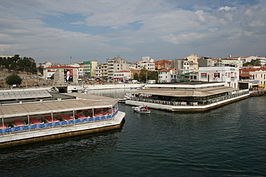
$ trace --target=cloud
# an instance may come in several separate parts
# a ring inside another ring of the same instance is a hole
[[[225,7],[221,7],[220,6],[219,11],[226,11],[224,12],[230,11],[235,9],[235,8],[227,6],[223,6]]]
[[[41,60],[51,59],[60,62],[68,62],[63,60],[70,57],[84,59],[97,59],[103,61],[108,57],[120,55],[125,57],[138,59],[141,56],[148,55],[165,57],[163,58],[185,56],[191,53],[199,52],[202,55],[212,55],[217,56],[222,55],[228,55],[227,50],[232,50],[231,53],[237,55],[249,55],[254,49],[257,55],[266,55],[265,51],[261,46],[266,38],[265,24],[266,10],[266,4],[264,0],[250,2],[238,0],[213,2],[206,0],[199,1],[195,0],[182,1],[184,0],[130,0],[126,1],[122,0],[116,0],[112,1],[106,0],[91,1],[83,0],[60,0],[56,1],[48,0],[44,1],[40,0],[26,0],[22,1],[16,0],[2,0],[0,7],[0,53],[10,55],[17,53],[22,55],[31,56]],[[77,14],[76,18],[71,20],[65,18],[70,18]],[[53,20],[56,25],[52,25],[48,20]],[[252,42],[252,46],[248,45]]]

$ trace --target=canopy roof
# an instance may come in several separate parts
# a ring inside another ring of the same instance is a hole
[[[17,104],[19,103],[13,104],[0,105],[0,118],[4,118],[20,116],[33,115],[44,114],[54,112],[60,112],[78,110],[95,108],[99,108],[110,107],[118,102],[117,101],[116,99],[100,96],[93,95],[79,94],[71,94],[72,96],[76,96],[76,99],[72,99],[60,100],[53,101],[33,102],[25,103]]]
[[[136,91],[135,93],[139,94],[154,95],[164,96],[179,97],[204,97],[219,94],[227,92],[231,92],[237,89],[227,87],[221,86],[223,87],[215,87],[205,88],[189,89],[185,89],[179,88],[175,89],[167,88],[152,88],[141,90]]]

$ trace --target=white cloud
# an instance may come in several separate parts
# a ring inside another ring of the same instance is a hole
[[[160,53],[160,56],[185,56],[188,49],[190,53],[204,51],[203,55],[223,55],[229,46],[240,55],[249,55],[248,53],[252,48],[259,55],[266,55],[265,51],[258,47],[253,43],[249,50],[246,50],[246,46],[250,41],[257,40],[261,46],[261,41],[266,40],[265,22],[266,12],[266,3],[262,0],[257,4],[248,6],[243,5],[233,6],[224,6],[217,8],[212,8],[208,6],[203,6],[207,3],[198,3],[197,9],[183,8],[179,5],[195,4],[199,1],[185,1],[151,0],[144,1],[142,0],[116,0],[112,1],[104,0],[95,1],[79,0],[74,2],[71,0],[59,0],[55,1],[49,0],[44,1],[40,0],[27,0],[23,1],[15,0],[2,0],[0,7],[0,52],[18,53],[39,58],[50,58],[61,59],[72,57],[104,59],[108,57],[119,55],[133,57],[137,57],[143,55],[152,55]],[[62,16],[62,14],[78,14],[85,18],[76,21],[70,22],[70,25],[85,25],[97,27],[109,27],[113,29],[104,34],[95,35],[88,33],[76,31],[77,32],[69,31],[63,28],[48,27],[42,19],[47,16]],[[141,23],[139,29],[135,30],[126,28],[127,25],[134,22]],[[230,46],[236,44],[239,46]]]
[[[224,12],[230,11],[235,9],[235,8],[227,6],[222,6],[224,7],[220,7],[219,10],[220,11],[226,11]]]

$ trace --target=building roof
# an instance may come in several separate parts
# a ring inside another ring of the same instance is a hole
[[[171,64],[172,61],[170,60],[158,60],[154,62],[156,63],[154,64],[158,65]]]
[[[78,67],[64,66],[51,66],[43,69],[67,69],[74,68],[72,69],[78,68],[80,67]]]
[[[237,90],[236,89],[228,87],[210,87],[212,88],[208,88],[190,89],[179,89],[161,88],[151,88],[137,91],[134,93],[153,95],[165,96],[176,97],[204,97],[218,94],[227,92],[231,92],[235,90]]]
[[[52,97],[52,95],[47,91],[49,90],[1,90],[0,93],[0,101],[7,100],[19,100],[23,99],[38,98],[43,98]]]
[[[239,76],[242,77],[252,77],[252,75],[243,73],[240,73]]]
[[[53,112],[60,112],[77,110],[86,109],[97,108],[110,107],[115,104],[117,100],[112,98],[100,96],[83,94],[68,94],[77,98],[75,99],[59,100],[53,101],[33,102],[17,104],[0,105],[0,118],[4,118],[21,116],[34,115],[43,114],[47,114]]]
[[[260,68],[246,68],[240,69],[240,72],[248,72],[261,71],[266,71],[266,68],[262,67]]]

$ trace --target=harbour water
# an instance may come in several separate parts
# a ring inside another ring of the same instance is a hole
[[[203,113],[175,113],[157,110],[152,110],[151,115],[143,115],[133,112],[130,106],[119,104],[120,110],[126,112],[126,121],[121,131],[107,132],[95,135],[91,135],[59,140],[5,149],[0,149],[0,176],[24,177],[39,176],[51,177],[56,176],[71,177],[82,176],[135,177],[152,176],[150,177],[169,176],[266,176],[266,111],[265,107],[266,103],[266,96],[254,97],[234,103]],[[116,96],[121,97],[124,91],[120,91]]]

